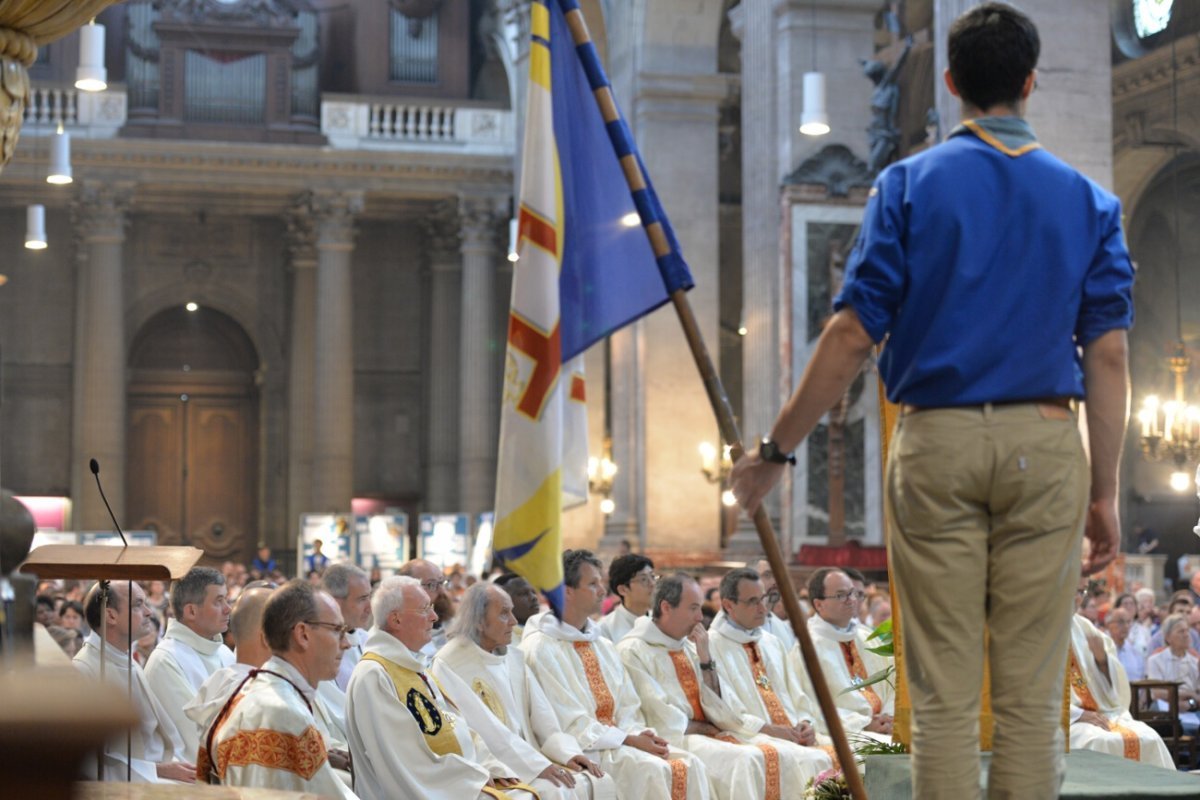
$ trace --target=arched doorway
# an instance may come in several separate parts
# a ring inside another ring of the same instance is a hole
[[[208,558],[247,561],[257,540],[258,432],[257,350],[243,329],[230,317],[213,309],[177,307],[160,312],[145,323],[134,338],[129,359],[127,480],[126,514],[135,529],[158,531],[160,544],[187,544],[203,549]]]

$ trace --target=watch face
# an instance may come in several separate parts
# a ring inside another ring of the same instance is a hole
[[[1171,18],[1173,0],[1133,0],[1132,5],[1135,31],[1138,37],[1145,38],[1161,32],[1167,28]]]

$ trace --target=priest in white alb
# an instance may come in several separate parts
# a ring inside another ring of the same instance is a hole
[[[330,732],[341,748],[348,747],[345,720],[345,690],[354,668],[361,657],[371,617],[371,602],[372,590],[368,573],[356,565],[346,562],[339,562],[327,566],[321,578],[321,587],[338,602],[346,625],[351,629],[348,634],[349,648],[344,655],[338,675],[333,680],[320,682],[318,693],[323,709],[329,716]]]
[[[235,656],[223,642],[222,635],[227,630],[230,614],[225,577],[221,572],[209,567],[196,566],[183,577],[171,584],[170,597],[173,619],[168,620],[165,634],[146,662],[145,674],[152,691],[171,717],[181,736],[188,759],[194,761],[199,743],[197,728],[183,709],[193,699],[203,683],[216,671],[232,664]]]
[[[331,798],[356,798],[329,762],[326,740],[313,713],[317,683],[335,677],[348,642],[339,607],[332,597],[298,578],[272,592],[262,614],[262,630],[272,654],[262,666],[251,671],[236,692],[224,704],[202,736],[196,777],[212,784],[303,792]]]
[[[550,701],[560,725],[617,784],[618,796],[648,800],[702,799],[709,797],[709,784],[704,763],[687,752],[672,746],[645,722],[636,690],[612,643],[602,637],[590,616],[599,613],[606,591],[601,574],[602,563],[586,549],[564,552],[564,602],[561,620],[549,611],[529,619],[521,645],[527,664]]]
[[[719,589],[722,608],[709,627],[709,647],[724,691],[735,697],[748,712],[764,721],[764,733],[793,740],[800,744],[828,747],[829,739],[816,733],[819,710],[813,700],[805,693],[803,680],[783,643],[764,627],[769,612],[766,605],[766,591],[758,573],[750,568],[737,568],[723,576]]]
[[[538,778],[554,783],[566,797],[596,800],[616,797],[615,785],[596,763],[584,755],[577,741],[560,729],[554,711],[539,684],[528,671],[521,651],[511,644],[516,623],[512,600],[505,590],[491,584],[477,583],[464,593],[448,632],[449,640],[434,659],[431,672],[444,684],[450,681],[463,684],[480,703],[458,703],[470,726],[484,739],[493,754],[511,768],[520,779],[528,783]],[[480,719],[472,710],[477,709],[487,719]]]
[[[480,798],[526,800],[532,795],[509,767],[494,757],[447,696],[445,686],[429,672],[423,648],[428,645],[436,616],[433,603],[417,578],[395,575],[380,582],[371,601],[375,626],[368,638],[364,654],[351,677],[347,693],[347,721],[357,792],[366,800],[392,800],[396,798],[421,798],[425,800],[473,800]],[[470,691],[459,684],[451,688],[462,702],[469,700]]]
[[[1174,770],[1172,758],[1160,736],[1145,723],[1134,720],[1130,712],[1131,688],[1112,639],[1094,627],[1086,618],[1077,613],[1072,616],[1071,631],[1071,648],[1068,658],[1068,681],[1071,693],[1070,710],[1069,745],[1071,749],[1088,749]],[[1075,608],[1078,612],[1081,597],[1077,592]]]
[[[713,796],[722,800],[748,797],[800,798],[808,781],[833,765],[828,754],[817,748],[799,744],[794,730],[774,726],[746,712],[734,695],[724,693],[721,679],[709,650],[708,635],[702,624],[703,594],[697,582],[687,575],[677,574],[658,580],[651,617],[640,619],[616,647],[634,682],[646,718],[669,742],[690,752],[705,763]],[[763,728],[770,725],[768,729],[786,739],[768,734]]]
[[[847,733],[857,733],[886,742],[891,741],[894,709],[894,699],[889,679],[863,685],[893,664],[891,658],[870,652],[869,631],[853,619],[860,600],[850,578],[838,568],[822,568],[815,571],[809,580],[809,598],[815,613],[808,620],[809,632],[827,685],[838,708],[841,722]],[[805,694],[816,697],[797,646],[789,651],[793,671],[802,676]],[[822,719],[816,719],[821,733],[828,734]]]
[[[128,680],[127,669],[132,669],[132,699],[139,721],[127,743],[126,735],[117,736],[106,746],[100,780],[125,781],[130,764],[132,780],[143,782],[195,782],[195,765],[184,755],[183,744],[176,726],[150,689],[141,666],[129,658],[130,641],[139,638],[149,630],[144,590],[136,582],[132,583],[133,595],[131,607],[127,606],[130,583],[115,580],[112,584],[96,583],[85,598],[85,617],[92,630],[74,659],[74,664],[81,673],[95,680],[102,678],[124,693]],[[105,586],[109,586],[107,607],[102,615],[102,596]],[[100,637],[102,629],[105,642],[103,671],[101,665]]]
[[[789,621],[776,613],[784,608],[780,602],[780,593],[776,579],[768,561],[764,559],[757,562],[757,569],[759,576],[763,583],[766,594],[768,614],[764,627],[781,641],[789,651],[798,643]]]
[[[598,622],[600,634],[615,644],[631,631],[636,621],[650,612],[656,578],[653,561],[644,555],[633,553],[629,553],[613,558],[608,571],[608,580],[610,592],[618,596],[621,602]]]

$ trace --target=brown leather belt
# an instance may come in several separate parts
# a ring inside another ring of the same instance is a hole
[[[991,403],[993,407],[1030,404],[1037,405],[1051,405],[1070,410],[1074,410],[1075,398],[1069,397],[1048,397],[1022,400],[1003,401]],[[941,408],[962,408],[971,409],[982,408],[985,404],[979,404],[967,406],[925,407],[908,404],[901,404],[899,408],[902,415],[910,414],[928,410],[935,410]]]

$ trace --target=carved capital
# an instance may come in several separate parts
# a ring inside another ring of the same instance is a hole
[[[316,244],[317,248],[347,249],[353,246],[355,231],[355,216],[363,211],[364,199],[362,191],[333,192],[313,191],[309,198],[309,210],[314,222],[317,235]]]
[[[855,156],[848,148],[840,144],[833,144],[825,147],[820,151],[803,162],[783,180],[783,185],[814,185],[824,187],[832,197],[847,197],[851,188],[869,188],[873,182],[873,175],[866,164]]]
[[[507,219],[508,209],[507,198],[491,197],[472,197],[460,196],[458,206],[462,242],[461,247],[463,251],[484,249],[489,250],[497,247],[497,230],[501,221]]]
[[[317,238],[316,221],[312,212],[313,206],[313,192],[307,191],[297,196],[285,216],[286,230],[285,241],[289,254],[291,267],[295,269],[314,268],[317,260]]]
[[[90,181],[83,181],[80,186],[76,200],[71,209],[73,227],[83,242],[116,241],[123,241],[133,189],[132,185]]]
[[[421,226],[426,238],[431,268],[436,271],[445,270],[451,271],[459,268],[459,256],[462,243],[462,234],[457,201],[451,200],[443,200],[433,205],[430,212],[422,219]]]

